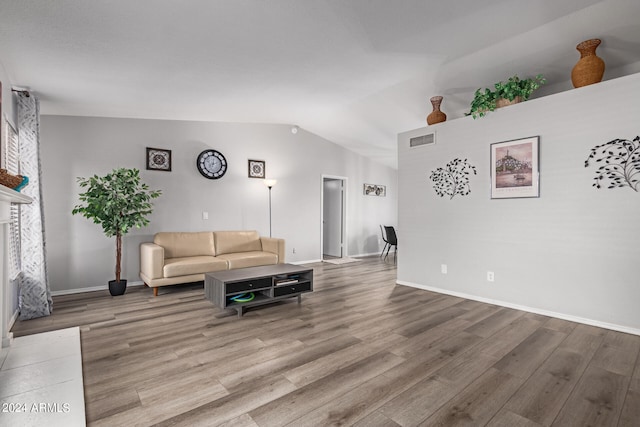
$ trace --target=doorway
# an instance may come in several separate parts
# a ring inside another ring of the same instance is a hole
[[[346,242],[346,185],[347,177],[342,177],[330,176],[322,175],[322,214],[321,219],[322,225],[321,252],[322,260],[329,259],[341,258],[345,257],[347,253]]]

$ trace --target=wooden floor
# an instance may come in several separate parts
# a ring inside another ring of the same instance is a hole
[[[293,300],[250,310],[239,320],[234,311],[220,311],[203,298],[202,285],[168,287],[155,299],[150,288],[131,287],[124,296],[113,298],[106,291],[55,297],[53,316],[15,324],[14,333],[20,335],[80,325],[87,420],[92,426],[196,426],[325,426],[329,425],[392,426],[486,425],[493,426],[640,426],[640,337],[397,285],[394,263],[374,257],[344,265],[315,264],[315,293],[304,296],[300,306]]]

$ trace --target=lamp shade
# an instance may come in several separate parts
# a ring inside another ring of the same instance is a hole
[[[276,185],[277,181],[278,180],[272,179],[265,179],[263,182],[266,187],[270,188]]]

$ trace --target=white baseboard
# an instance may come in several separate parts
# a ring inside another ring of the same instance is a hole
[[[640,329],[632,328],[625,326],[599,321],[561,313],[554,312],[542,309],[515,304],[499,300],[495,300],[464,293],[428,286],[410,282],[397,280],[396,283],[402,285],[453,296],[514,309],[524,311],[574,322],[635,335],[640,335]]]
[[[293,262],[289,262],[290,264],[297,265],[316,263],[324,262],[323,261],[322,259],[314,259],[316,260],[297,261]],[[375,253],[351,255],[347,256],[351,258],[360,257],[364,257],[378,255],[380,254],[376,252],[377,253]]]
[[[108,285],[103,285],[101,286],[89,287],[64,290],[51,291],[51,295],[54,296],[67,295],[81,293],[97,291],[108,290]],[[141,281],[135,281],[133,282],[128,282],[126,287],[137,286],[141,286],[145,283]]]
[[[19,311],[17,309],[13,314],[8,323],[8,330],[10,331],[14,325],[19,315]]]
[[[299,261],[293,262],[289,262],[290,264],[297,265],[309,264],[313,263],[317,263],[322,262],[321,258],[316,260]]]
[[[373,255],[378,256],[381,254],[378,252],[373,252],[375,253],[370,253],[360,254],[350,255],[350,257],[354,258],[358,257],[362,257],[375,256]]]
[[[319,263],[324,261],[321,259],[315,259],[313,260],[298,261],[292,262],[288,262],[289,264],[298,265],[306,264]],[[370,253],[351,255],[347,256],[353,258],[357,257],[378,256],[380,255],[379,251],[374,253]]]
[[[8,322],[7,331],[7,335],[0,345],[0,347],[9,347],[11,344],[13,340],[13,334],[14,333],[10,332],[14,325],[19,315],[19,311],[17,310],[16,310],[11,317]]]

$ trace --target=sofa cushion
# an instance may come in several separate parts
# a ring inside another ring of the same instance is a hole
[[[211,256],[192,256],[190,257],[184,257],[165,259],[165,264],[163,268],[163,273],[165,278],[175,277],[194,274],[200,274],[209,272],[225,270],[228,268],[228,264],[226,260],[221,259]]]
[[[278,260],[278,255],[269,252],[257,251],[251,251],[249,252],[236,253],[220,255],[216,257],[227,261],[229,265],[229,269],[233,269],[266,265],[277,264]]]
[[[154,237],[154,243],[165,248],[165,258],[177,258],[195,256],[216,256],[212,232],[159,232]]]
[[[257,231],[217,231],[213,233],[215,241],[216,255],[255,251],[262,251],[262,246],[259,235]]]

